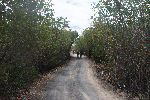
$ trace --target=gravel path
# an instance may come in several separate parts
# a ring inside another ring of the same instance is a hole
[[[81,58],[83,59],[75,59],[75,58],[71,60],[67,66],[61,71],[60,71],[54,79],[48,81],[45,87],[43,100],[122,100],[122,99],[118,97],[111,92],[107,90],[106,90],[99,84],[98,84],[97,80],[94,76],[91,68],[90,67],[90,60],[89,60],[85,57]]]

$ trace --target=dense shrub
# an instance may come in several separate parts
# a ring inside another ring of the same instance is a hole
[[[69,54],[71,46],[75,39],[78,35],[77,32],[69,30],[67,32],[68,26],[68,21],[62,17],[58,18],[54,18],[52,6],[51,1],[45,0],[0,0],[0,97],[3,96],[10,96],[16,94],[19,89],[25,88],[28,84],[32,82],[35,77],[40,73],[43,73],[51,69],[55,68],[60,64],[64,63],[69,57],[70,55]]]
[[[149,55],[149,40],[150,26],[150,17],[149,13],[150,9],[150,5],[148,0],[142,0],[144,1],[138,0],[126,0],[122,1],[116,0],[100,0],[100,1],[95,7],[95,11],[97,11],[97,17],[94,18],[92,27],[88,28],[83,32],[83,36],[79,37],[83,39],[79,39],[77,40],[82,40],[82,45],[85,45],[85,51],[89,51],[88,52],[87,54],[91,56],[95,61],[101,63],[105,65],[104,72],[106,72],[108,77],[107,76],[107,81],[114,85],[115,87],[137,95],[140,94],[145,94],[149,99],[150,89],[150,67],[148,63]],[[81,43],[77,41],[76,43],[76,47],[79,48],[79,46],[77,46]]]

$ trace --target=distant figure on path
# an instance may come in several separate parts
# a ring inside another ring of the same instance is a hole
[[[80,54],[80,58],[82,58],[83,52],[81,49]]]
[[[75,51],[73,49],[73,54],[75,54]]]
[[[79,54],[80,54],[78,50],[77,52],[77,58],[79,58]]]

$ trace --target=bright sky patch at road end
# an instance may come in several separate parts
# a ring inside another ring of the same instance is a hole
[[[93,17],[94,12],[92,10],[92,5],[90,4],[96,3],[99,1],[97,0],[52,0],[53,5],[54,3],[53,7],[55,12],[55,16],[57,17],[61,17],[61,16],[65,18],[66,16],[67,18],[70,22],[69,23],[70,28],[73,30],[75,30],[79,32],[79,34],[81,34],[83,30],[84,29],[90,26],[90,21],[91,23],[90,19],[92,15]]]

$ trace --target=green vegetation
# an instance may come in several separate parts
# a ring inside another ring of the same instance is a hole
[[[150,67],[148,63],[149,57],[149,44],[150,22],[150,1],[148,0],[100,0],[98,4],[95,5],[94,9],[96,12],[96,17],[93,18],[93,25],[89,28],[87,28],[76,42],[76,46],[74,46],[78,49],[84,49],[84,50],[88,56],[93,58],[97,63],[101,63],[106,66],[103,70],[106,81],[112,84],[116,88],[120,88],[120,89],[137,96],[142,97],[144,98],[143,93],[148,99],[150,96]],[[100,71],[99,74],[101,74]]]
[[[59,65],[65,62],[70,56],[69,54],[71,46],[78,34],[77,32],[69,30],[69,31],[65,30],[70,27],[68,27],[68,22],[65,18],[59,17],[61,18],[54,18],[52,6],[51,2],[48,2],[48,0],[0,0],[0,96],[11,96],[16,94],[19,90],[24,88],[34,80],[37,77],[39,73],[44,73],[51,69],[55,68]]]

